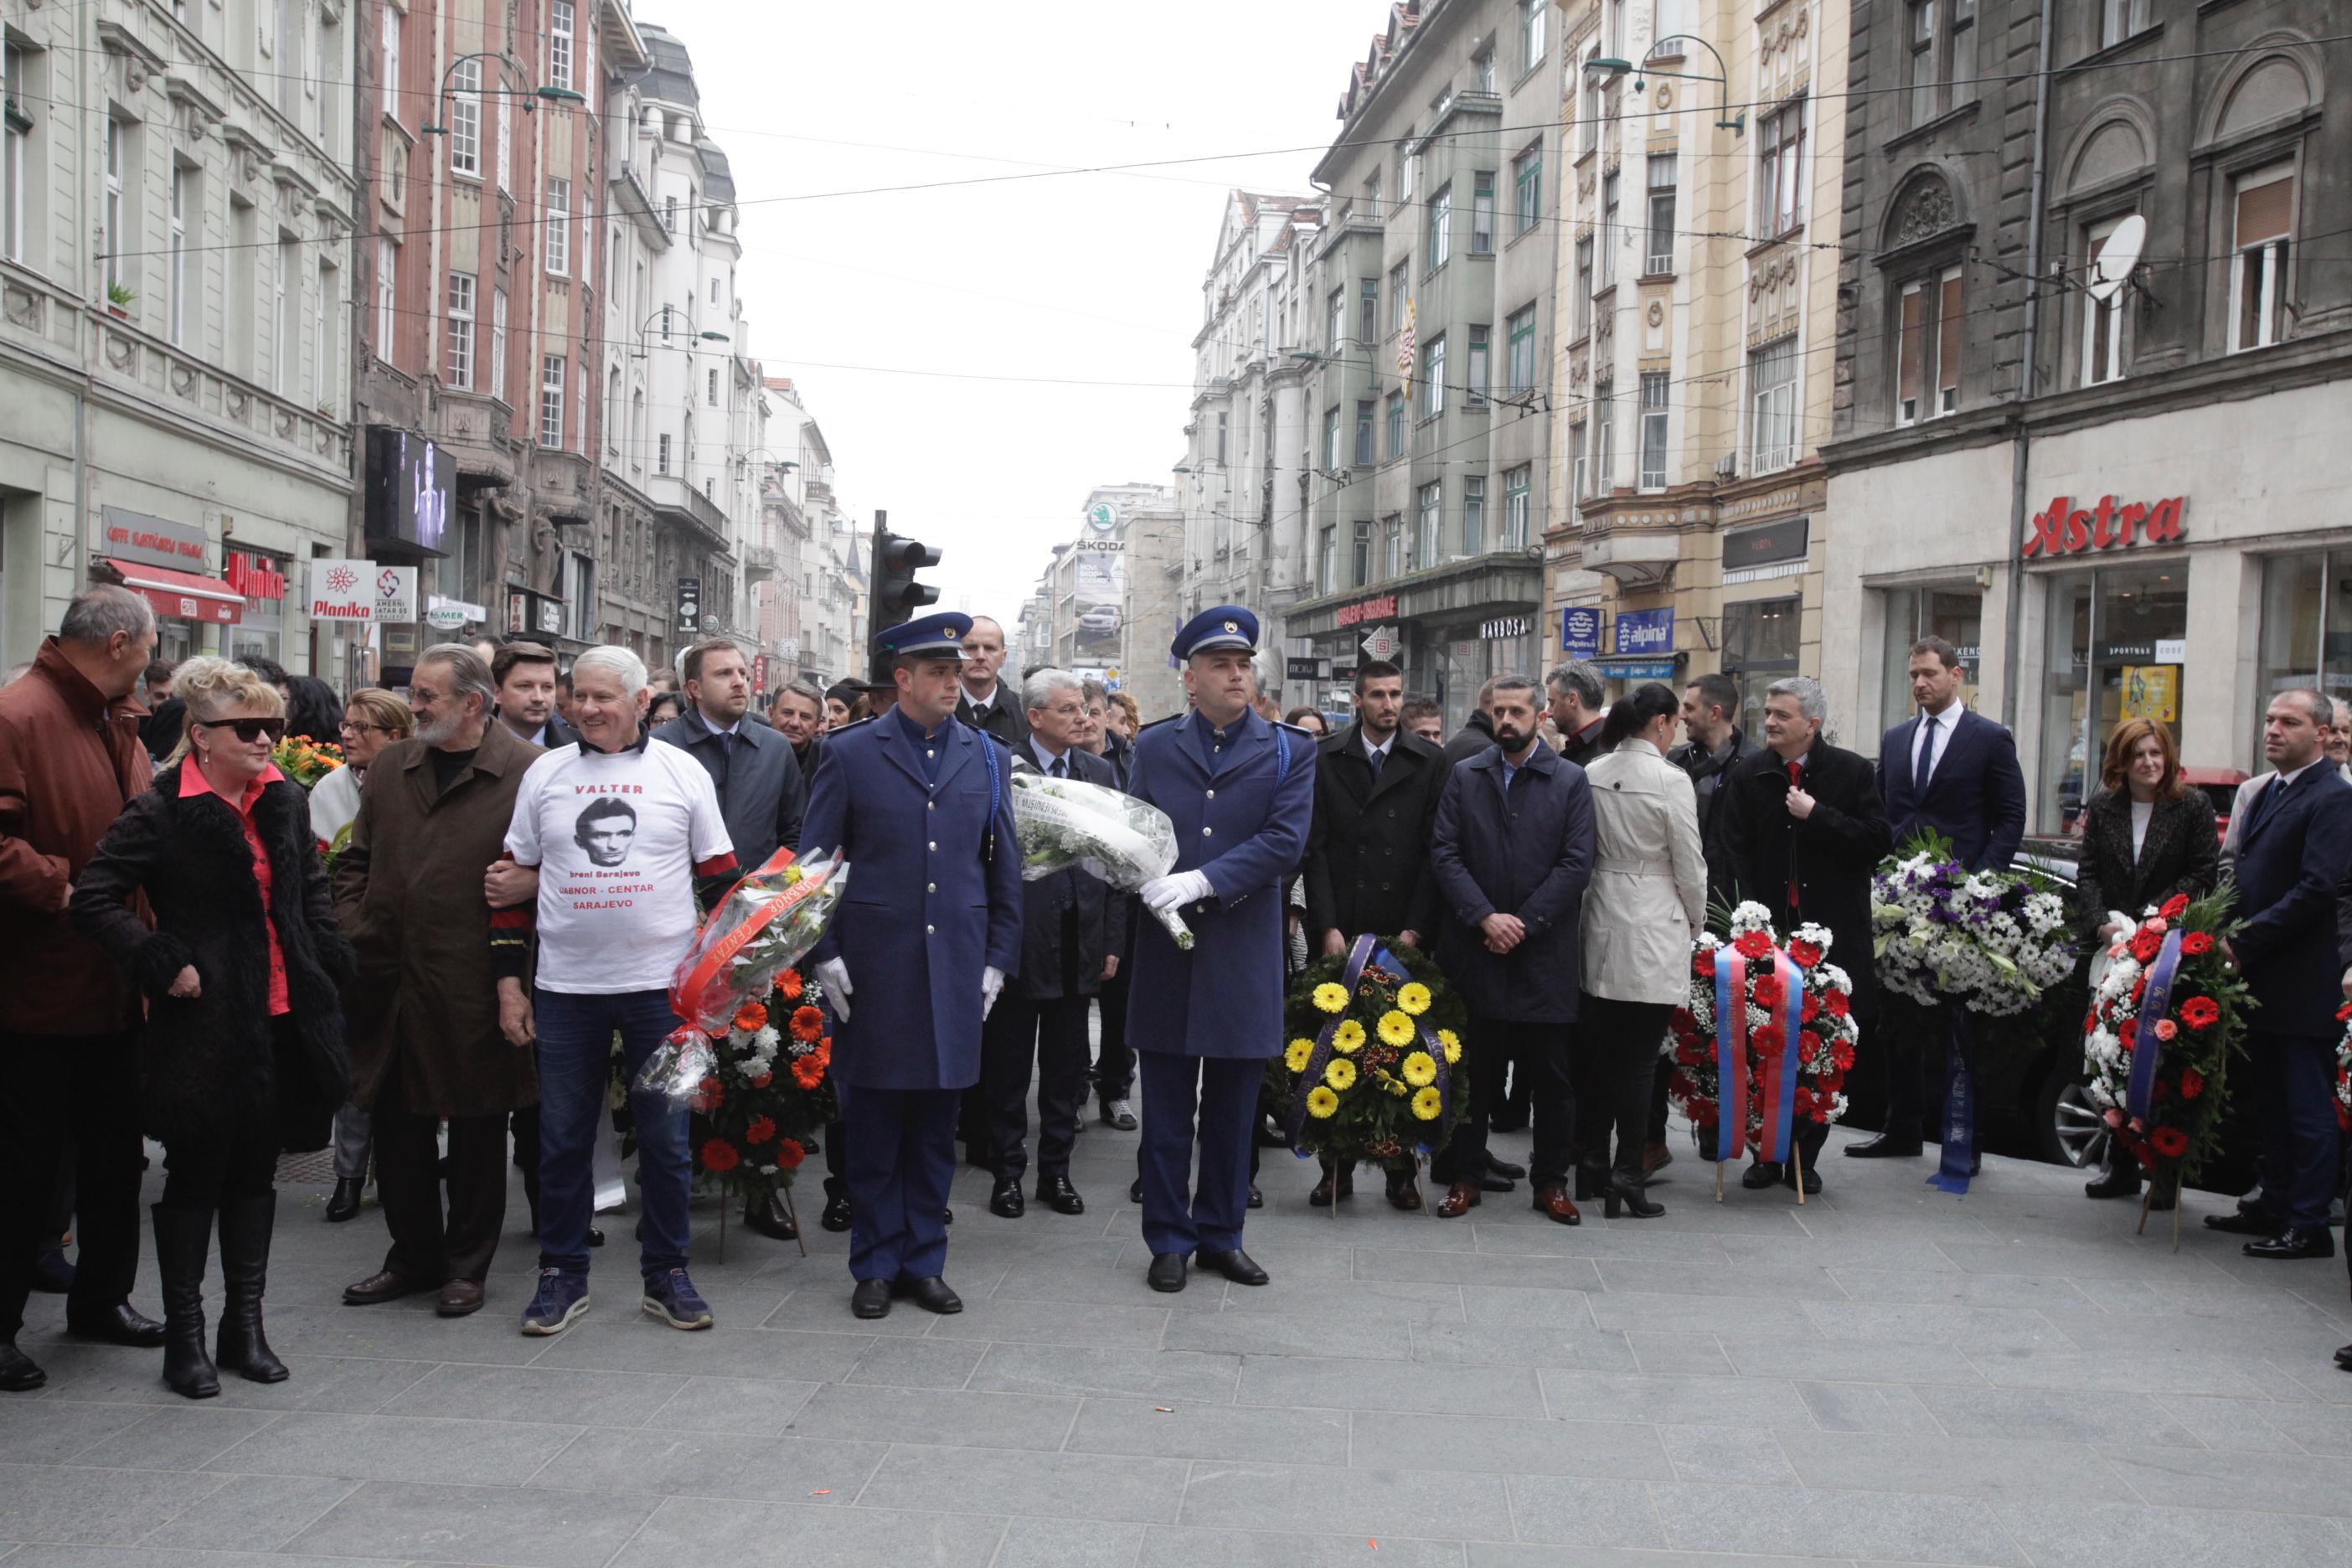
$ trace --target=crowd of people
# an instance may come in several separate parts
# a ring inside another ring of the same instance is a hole
[[[1970,1158],[1936,1110],[1973,1049],[1968,1012],[1884,994],[1872,974],[1872,875],[1893,848],[1931,831],[1970,869],[2006,869],[2023,842],[2025,791],[2010,732],[1968,707],[1957,650],[1931,637],[1910,649],[1911,717],[1885,733],[1875,761],[1830,742],[1822,688],[1801,675],[1772,681],[1750,732],[1738,686],[1717,673],[1608,695],[1590,663],[1489,679],[1456,734],[1391,662],[1360,664],[1346,721],[1276,706],[1257,689],[1258,622],[1238,605],[1204,610],[1175,636],[1185,710],[1146,724],[1130,695],[1053,667],[1006,676],[1003,630],[986,617],[933,615],[878,635],[890,683],[791,681],[757,704],[746,651],[714,638],[657,672],[625,647],[559,655],[524,638],[427,647],[398,689],[334,690],[257,658],[156,662],[153,613],[136,595],[90,588],[0,700],[0,1012],[9,1053],[0,1249],[0,1390],[40,1387],[41,1369],[16,1342],[31,1290],[60,1290],[71,1335],[162,1351],[165,1384],[189,1398],[288,1377],[262,1322],[280,1152],[334,1150],[330,1223],[360,1215],[372,1180],[389,1238],[382,1267],[343,1292],[354,1309],[426,1293],[452,1319],[486,1304],[516,1164],[539,1254],[523,1332],[560,1334],[585,1312],[616,1068],[634,1124],[641,1310],[679,1330],[714,1322],[691,1278],[689,1113],[638,1077],[677,1023],[667,986],[705,908],[780,849],[846,856],[850,890],[808,961],[831,1009],[840,1119],[824,1130],[824,1230],[848,1233],[853,1314],[961,1310],[946,1276],[956,1154],[992,1175],[991,1215],[1085,1212],[1071,1163],[1089,1097],[1103,1127],[1134,1133],[1150,1288],[1180,1291],[1195,1268],[1251,1286],[1270,1277],[1244,1247],[1286,989],[1306,967],[1372,934],[1433,956],[1467,1009],[1468,1106],[1420,1182],[1410,1157],[1385,1163],[1386,1201],[1454,1219],[1521,1184],[1551,1222],[1662,1214],[1650,1183],[1673,1156],[1662,1043],[1710,911],[1753,900],[1781,931],[1819,924],[1853,982],[1864,1159]],[[2224,834],[2158,721],[2118,723],[2082,817],[2075,901],[2086,952],[2167,898],[2235,884],[2233,952],[2259,1005],[2248,1046],[2263,1148],[2259,1190],[2207,1223],[2272,1260],[2333,1256],[2337,1006],[2352,990],[2352,707],[2290,689],[2269,704],[2264,773],[2240,789]],[[1122,889],[1077,867],[1024,879],[1011,779],[1025,773],[1128,794],[1167,815],[1179,850],[1165,875]],[[162,1146],[163,1177],[150,1208],[163,1321],[134,1308],[145,1138]],[[1826,1127],[1803,1122],[1791,1161],[1749,1163],[1743,1184],[1822,1190]],[[289,735],[336,740],[343,764],[304,788],[275,761]],[[758,1232],[792,1240],[798,1222],[781,1199],[757,1196],[742,1216]],[[136,1118],[81,1083],[94,1067],[137,1081]],[[2137,1194],[2137,1164],[2117,1155],[2088,1184],[2094,1198]],[[1349,1202],[1355,1171],[1327,1160],[1307,1203]],[[1491,1137],[1532,1128],[1524,1168]],[[205,1278],[216,1250],[221,1289],[208,1339]]]

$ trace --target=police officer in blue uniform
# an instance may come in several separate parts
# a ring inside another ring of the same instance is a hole
[[[933,1313],[960,1312],[962,1303],[942,1278],[947,1244],[945,1223],[960,1094],[980,1078],[982,1022],[1018,961],[1023,911],[1021,861],[1006,783],[1011,761],[998,742],[954,720],[967,616],[944,612],[885,630],[875,645],[892,658],[895,706],[827,737],[801,833],[805,856],[839,848],[850,862],[846,893],[812,957],[838,1016],[832,1070],[844,1104],[855,1316],[878,1320],[900,1294]]]
[[[1196,942],[1183,952],[1156,919],[1139,922],[1128,1032],[1140,1066],[1142,1233],[1152,1255],[1146,1279],[1156,1291],[1181,1290],[1189,1258],[1242,1285],[1264,1285],[1269,1277],[1241,1247],[1263,1063],[1282,1049],[1285,889],[1302,859],[1310,824],[1316,757],[1313,736],[1290,726],[1270,723],[1253,710],[1258,622],[1248,609],[1219,605],[1188,621],[1172,643],[1193,708],[1186,715],[1143,727],[1136,739],[1129,790],[1164,811],[1173,822],[1180,852],[1173,869],[1139,890],[1150,909],[1177,909]],[[1188,1188],[1198,1116],[1199,1180]]]

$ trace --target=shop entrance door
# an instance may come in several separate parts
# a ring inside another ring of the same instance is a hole
[[[2179,743],[2189,729],[2179,699],[2186,642],[2188,574],[2185,562],[2174,561],[2065,575],[2052,582],[2036,830],[2047,833],[2073,833],[2085,801],[2099,789],[2099,770],[2108,735],[2125,717],[2145,717],[2165,723]]]

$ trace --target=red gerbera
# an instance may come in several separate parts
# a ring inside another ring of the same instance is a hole
[[[803,1145],[793,1139],[787,1138],[780,1142],[773,1162],[782,1170],[796,1169],[806,1158],[806,1151]]]
[[[2182,1071],[2179,1081],[2179,1095],[2185,1100],[2193,1100],[2200,1097],[2206,1084],[2202,1074],[2193,1068],[2185,1068]]]
[[[821,1036],[823,1027],[823,1015],[818,1008],[804,1005],[795,1009],[790,1019],[790,1032],[793,1038],[803,1041],[814,1041]]]
[[[2168,920],[2177,919],[2188,910],[2189,900],[2186,895],[2176,894],[2159,906],[2158,914]]]
[[[1695,954],[1692,966],[1695,975],[1712,978],[1716,969],[1716,952],[1712,950],[1705,950]]]
[[[1760,960],[1769,957],[1773,950],[1770,939],[1760,930],[1748,931],[1738,937],[1733,945],[1739,953],[1751,960]]]
[[[776,990],[786,1001],[797,1001],[803,991],[803,979],[796,969],[786,969],[778,980]]]
[[[1801,967],[1809,969],[1819,963],[1824,955],[1823,951],[1818,944],[1804,940],[1795,940],[1790,942],[1789,952],[1790,958]]]
[[[814,1089],[824,1077],[824,1065],[814,1055],[795,1058],[791,1067],[792,1075],[797,1086],[804,1091]]]
[[[740,1162],[740,1152],[732,1143],[722,1138],[714,1137],[706,1142],[699,1152],[704,1170],[715,1173],[721,1173],[736,1168]]]
[[[2188,1150],[2189,1141],[2184,1131],[2173,1127],[2158,1127],[2148,1134],[2148,1142],[2158,1156],[2169,1159],[2180,1157]]]
[[[1850,998],[1846,993],[1839,991],[1832,991],[1826,994],[1825,1005],[1832,1016],[1842,1019],[1849,1016],[1851,1006]]]
[[[2202,931],[2193,931],[2183,934],[2181,952],[2188,956],[2198,956],[2210,952],[2215,944],[2211,934]]]
[[[1818,1016],[1822,1005],[1819,994],[1809,990],[1804,994],[1801,1001],[1801,1021],[1811,1022]]]
[[[755,1033],[765,1026],[768,1021],[768,1012],[764,1005],[755,1001],[745,1004],[736,1014],[732,1021],[735,1028],[746,1033]]]
[[[745,1129],[744,1139],[747,1143],[755,1146],[767,1142],[775,1137],[777,1129],[772,1118],[762,1115],[754,1118]]]
[[[2136,1040],[2138,1021],[2135,1018],[2126,1018],[2118,1026],[2117,1032],[2118,1038],[2123,1047],[2127,1049],[2132,1047]]]
[[[2211,997],[2203,995],[2192,995],[2179,1004],[2179,1012],[2182,1021],[2194,1030],[2203,1030],[2217,1021],[2220,1016],[2220,1009]]]
[[[2163,941],[2162,935],[2143,926],[2135,931],[2130,940],[2129,950],[2135,959],[2143,963],[2150,963],[2160,951]]]
[[[1706,1053],[1704,1046],[1695,1039],[1680,1044],[1676,1048],[1675,1059],[1686,1065],[1698,1065],[1706,1059]]]
[[[1850,1070],[1853,1064],[1855,1053],[1852,1046],[1841,1041],[1832,1045],[1831,1058],[1835,1068],[1840,1072]]]
[[[772,1082],[772,1073],[762,1073],[747,1080],[749,1087],[755,1089],[765,1089]]]
[[[714,1076],[703,1079],[698,1085],[693,1098],[693,1108],[705,1113],[714,1110],[724,1103],[724,1091],[719,1079]]]
[[[1778,974],[1768,969],[1756,976],[1751,986],[1751,998],[1756,1005],[1769,1008],[1779,1006],[1785,998],[1785,989]]]
[[[1780,1054],[1786,1044],[1785,1032],[1778,1023],[1769,1023],[1753,1030],[1750,1037],[1755,1049],[1759,1055],[1771,1056]]]
[[[1801,1060],[1811,1061],[1819,1054],[1822,1043],[1820,1036],[1812,1030],[1801,1030],[1799,1039]]]

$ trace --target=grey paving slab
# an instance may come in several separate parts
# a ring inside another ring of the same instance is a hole
[[[1576,1368],[1590,1370],[1632,1372],[1641,1370],[1633,1346],[1625,1334],[1586,1328],[1562,1329],[1532,1324],[1441,1323],[1414,1326],[1410,1336],[1412,1359],[1440,1363]]]
[[[103,1404],[87,1404],[63,1399],[13,1396],[0,1400],[0,1464],[55,1464],[145,1419],[148,1413],[140,1407]]]
[[[1958,1439],[1939,1435],[1783,1430],[1778,1434],[1779,1445],[1806,1488],[1977,1496],[2113,1496],[2116,1476],[2090,1445],[2019,1439]]]
[[[933,1320],[927,1337],[932,1340],[1036,1343],[1041,1345],[1148,1348],[1159,1346],[1171,1310],[1147,1303],[1151,1299],[1147,1289],[1129,1305],[994,1299],[968,1301],[962,1312]]]
[[[902,1444],[892,1448],[857,1497],[857,1506],[906,1510],[963,1512],[1001,1511],[1013,1514],[1139,1523],[1176,1523],[1189,1468],[1184,1460],[1073,1453],[1036,1454],[999,1447],[929,1447]]]
[[[1581,1563],[1589,1552],[1598,1550],[1665,1547],[1667,1543],[1663,1523],[1647,1486],[1598,1479],[1511,1477],[1507,1486],[1518,1540],[1575,1549],[1569,1560]]]
[[[1405,1470],[1419,1468],[1460,1472],[1658,1479],[1673,1478],[1656,1427],[1646,1425],[1573,1420],[1424,1415],[1402,1423],[1386,1413],[1353,1415],[1353,1440],[1348,1462],[1359,1468]]]
[[[287,1384],[265,1385],[236,1378],[224,1380],[216,1403],[224,1408],[307,1409],[369,1414],[434,1368],[431,1362],[313,1356],[280,1352],[293,1376]],[[44,1347],[38,1358],[50,1375],[50,1396],[93,1403],[128,1403],[183,1406],[186,1402],[163,1385],[159,1353],[90,1345]],[[270,1331],[274,1349],[278,1335],[274,1322]]]
[[[1764,1295],[1664,1295],[1612,1289],[1590,1297],[1589,1304],[1595,1325],[1605,1330],[1643,1330],[1730,1334],[1815,1331],[1802,1301]]]
[[[619,1427],[641,1426],[648,1415],[670,1402],[690,1381],[683,1375],[579,1370],[557,1367],[442,1366],[405,1388],[382,1406],[379,1413]]]
[[[826,1385],[813,1394],[787,1426],[788,1435],[804,1438],[911,1443],[971,1442],[1000,1448],[1049,1452],[1061,1447],[1077,1411],[1077,1400],[984,1391],[950,1391]]]
[[[1535,1371],[1527,1368],[1478,1365],[1439,1365],[1397,1361],[1286,1356],[1253,1356],[1244,1358],[1237,1403],[1432,1414],[1458,1414],[1496,1417],[1542,1415],[1544,1404]]]
[[[358,1488],[287,1544],[288,1552],[330,1553],[361,1542],[363,1550],[419,1562],[486,1565],[489,1568],[572,1568],[609,1560],[648,1518],[659,1500],[644,1495],[605,1495],[489,1487],[420,1485],[376,1479]]]
[[[834,1381],[843,1376],[875,1339],[869,1334],[722,1328],[715,1332],[679,1333],[638,1314],[615,1323],[590,1321],[547,1342],[533,1364],[551,1367],[775,1379],[781,1381]]]
[[[2118,1542],[2130,1542],[2130,1554],[2172,1568],[2340,1568],[2352,1563],[2352,1539],[2333,1521],[2322,1517],[2174,1508],[2079,1499],[2003,1500],[1990,1506],[2012,1538],[2030,1546],[2036,1568],[2100,1568],[2116,1561]]]
[[[919,1388],[956,1389],[965,1387],[990,1347],[985,1342],[918,1339],[878,1338],[873,1346],[862,1353],[842,1383]]]
[[[1065,1447],[1067,1452],[1199,1459],[1257,1459],[1302,1464],[1344,1465],[1349,1462],[1349,1414],[1334,1410],[1295,1410],[1209,1403],[1092,1398],[1086,1400]]]
[[[289,1412],[208,1461],[210,1469],[223,1473],[322,1476],[429,1483],[519,1486],[563,1448],[579,1433],[579,1427],[546,1424]]]
[[[793,1383],[713,1376],[687,1379],[667,1401],[646,1413],[641,1425],[648,1428],[730,1433],[756,1436],[777,1436],[819,1385],[813,1383]]]
[[[2088,1390],[2062,1393],[2032,1389],[1920,1386],[1911,1391],[1941,1427],[1955,1438],[1999,1439],[2028,1433],[2041,1438],[2088,1443],[2138,1444],[2200,1449],[2201,1444],[2185,1426],[2174,1420],[2147,1394]]]
[[[1390,1329],[1410,1324],[1465,1321],[1462,1288],[1453,1282],[1353,1279],[1297,1282],[1279,1281],[1264,1288],[1228,1287],[1223,1314],[1321,1321],[1342,1321],[1372,1329]]]
[[[1356,1251],[1355,1270],[1358,1279],[1427,1282],[1453,1286],[1521,1286],[1553,1289],[1589,1290],[1599,1287],[1601,1280],[1594,1259],[1587,1257],[1549,1257],[1483,1252],[1469,1254],[1363,1247]]]
[[[973,1390],[1036,1394],[1181,1399],[1196,1402],[1232,1403],[1243,1360],[1239,1355],[1176,1350],[1159,1351],[1080,1347],[1065,1350],[1031,1344],[1000,1344],[989,1347],[966,1384]]]
[[[1851,1381],[1894,1384],[1981,1384],[1987,1381],[1970,1357],[1956,1345],[1933,1342],[1847,1339],[1833,1335],[1804,1337],[1722,1335],[1725,1352],[1744,1377],[1813,1378],[1829,1372]]]
[[[1772,1441],[1770,1433],[1716,1426],[1666,1426],[1657,1428],[1673,1472],[1664,1479],[1696,1483],[1784,1486],[1794,1484],[1798,1477],[1779,1445]]]
[[[1824,1431],[1941,1434],[1943,1429],[1915,1390],[1906,1385],[1872,1384],[1801,1381],[1794,1384],[1818,1426]]]
[[[223,1484],[142,1538],[142,1549],[194,1552],[272,1552],[288,1542],[364,1483],[343,1478],[302,1476],[239,1476],[229,1477]],[[367,1542],[344,1542],[344,1550],[367,1550]]]
[[[1713,1235],[1662,1232],[1632,1226],[1611,1227],[1588,1224],[1571,1227],[1559,1226],[1540,1215],[1530,1213],[1479,1220],[1474,1226],[1476,1250],[1481,1253],[1592,1258],[1613,1258],[1658,1261],[1719,1262],[1726,1259],[1725,1237]]]
[[[1693,1568],[1696,1563],[1706,1568],[1834,1568],[1837,1560],[1816,1557],[1764,1557],[1747,1554],[1711,1554],[1700,1559],[1685,1553],[1635,1549],[1596,1548],[1586,1546],[1578,1548],[1572,1560],[1577,1568]],[[1548,1568],[1563,1561],[1559,1549],[1546,1544],[1468,1542],[1467,1568]]]
[[[1189,1527],[1152,1527],[1147,1530],[1132,1568],[1197,1568],[1207,1563],[1221,1568],[1464,1568],[1465,1543],[1390,1534],[1374,1538],[1359,1533],[1326,1535]]]
[[[1142,1547],[1147,1526],[1100,1521],[1026,1517],[1010,1520],[990,1568],[1132,1568]]]
[[[2052,1306],[2080,1306],[2096,1300],[2086,1292],[2094,1282],[2079,1282],[2060,1275],[2005,1274],[1969,1274],[1948,1264],[1943,1269],[1886,1269],[1832,1266],[1832,1276],[1851,1300],[1859,1303],[1947,1303],[1968,1306],[2037,1309]]]
[[[613,1562],[612,1568],[677,1568],[681,1564],[801,1563],[846,1568],[987,1568],[1006,1534],[1003,1516],[897,1512],[877,1509],[698,1499],[665,1499]]]
[[[1752,1427],[1812,1425],[1807,1407],[1788,1380],[1750,1377],[1732,1379],[1698,1376],[1622,1375],[1547,1370],[1539,1373],[1548,1413],[1554,1417]]]
[[[636,1492],[769,1500],[787,1499],[845,1506],[871,1476],[887,1450],[887,1444],[782,1436],[748,1444],[733,1435],[708,1436],[590,1428],[549,1460],[528,1481],[533,1487],[605,1493]]]
[[[228,1449],[285,1417],[280,1414],[250,1410],[217,1409],[181,1400],[177,1405],[150,1410],[139,1423],[85,1448],[74,1457],[74,1464],[149,1470],[197,1470]]]
[[[1730,1265],[1659,1262],[1610,1258],[1598,1263],[1601,1279],[1609,1290],[1660,1294],[1745,1297],[1762,1296],[1783,1301],[1846,1300],[1845,1294],[1827,1268],[1790,1262]]]
[[[1369,1539],[1398,1534],[1439,1540],[1512,1540],[1511,1510],[1503,1478],[1492,1475],[1434,1474],[1418,1470],[1331,1470],[1310,1467],[1201,1461],[1193,1465],[1179,1523],[1211,1528],[1345,1534]],[[1570,1484],[1547,1479],[1546,1486]]]
[[[2352,1519],[2352,1485],[2347,1485],[2345,1466],[2334,1456],[2226,1453],[2109,1447],[2102,1450],[2108,1463],[2136,1491],[2151,1501],[2176,1507],[2246,1510],[2257,1512],[2310,1514]]]
[[[1967,1350],[2049,1349],[2068,1350],[2085,1348],[2082,1342],[2063,1331],[2048,1310],[1937,1301],[1910,1302],[1814,1300],[1804,1303],[1806,1314],[1822,1335],[1838,1342],[1895,1342],[1920,1345],[1943,1345]],[[2093,1345],[2097,1342],[2098,1331],[2087,1330]]]
[[[196,1473],[174,1473],[61,1466],[0,1466],[0,1541],[128,1545],[222,1485],[221,1478]]]
[[[136,1547],[23,1547],[13,1552],[0,1552],[0,1562],[28,1563],[37,1562],[45,1568],[404,1568],[401,1560],[341,1554],[323,1555],[199,1551],[143,1543]]]
[[[1864,1493],[1674,1483],[1653,1485],[1651,1491],[1672,1546],[1685,1552],[1758,1551],[1790,1555],[1812,1554],[1885,1562],[1998,1565],[2001,1568],[2030,1568],[2030,1561],[1984,1502],[1969,1498],[1890,1491]]]

